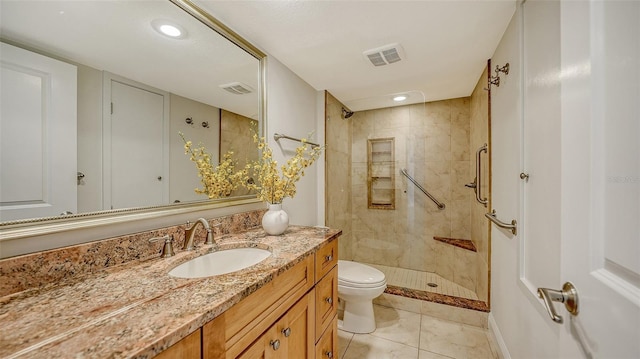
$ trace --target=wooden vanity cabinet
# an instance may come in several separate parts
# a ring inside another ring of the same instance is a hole
[[[317,353],[323,351],[317,347],[321,343],[326,352],[337,353],[337,327],[337,240],[333,240],[319,249],[316,254],[305,259],[276,277],[270,282],[202,327],[202,346],[204,359],[233,358],[251,359],[256,358],[285,358],[306,359],[318,358]],[[331,350],[327,350],[331,345],[336,347]]]

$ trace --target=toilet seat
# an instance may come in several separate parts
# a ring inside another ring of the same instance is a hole
[[[373,288],[386,285],[385,274],[375,268],[352,261],[340,260],[338,262],[338,285],[354,288]]]

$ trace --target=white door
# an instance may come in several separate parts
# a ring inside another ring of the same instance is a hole
[[[0,220],[4,221],[60,215],[62,213],[76,213],[77,203],[77,160],[76,156],[77,70],[75,66],[0,42],[1,71],[0,76]]]
[[[109,168],[105,168],[105,209],[116,209],[152,206],[168,204],[168,164],[166,135],[168,96],[163,92],[108,75],[107,81],[110,86],[110,102],[108,106],[109,113],[105,122],[105,164]]]
[[[561,331],[560,357],[581,356],[599,358],[640,358],[640,1],[606,1],[576,2],[562,2],[562,63],[560,77],[562,88],[562,181],[561,282],[572,281],[579,293],[579,314],[573,318],[557,303],[556,308],[565,318],[565,330]]]

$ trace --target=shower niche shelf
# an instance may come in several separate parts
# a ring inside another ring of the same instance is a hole
[[[377,139],[369,139],[367,155],[368,162],[367,188],[368,190],[368,208],[375,209],[386,209],[391,210],[395,209],[395,172],[394,167],[395,163],[394,154],[394,138],[381,138]]]

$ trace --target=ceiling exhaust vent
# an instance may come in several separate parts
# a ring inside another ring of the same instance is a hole
[[[374,66],[382,66],[398,62],[405,58],[403,49],[401,45],[397,43],[392,43],[394,44],[390,44],[363,52],[364,57],[368,59]]]
[[[228,84],[220,85],[219,87],[233,94],[241,95],[250,93],[254,91],[254,89],[247,85],[243,83],[239,82],[234,82]]]

